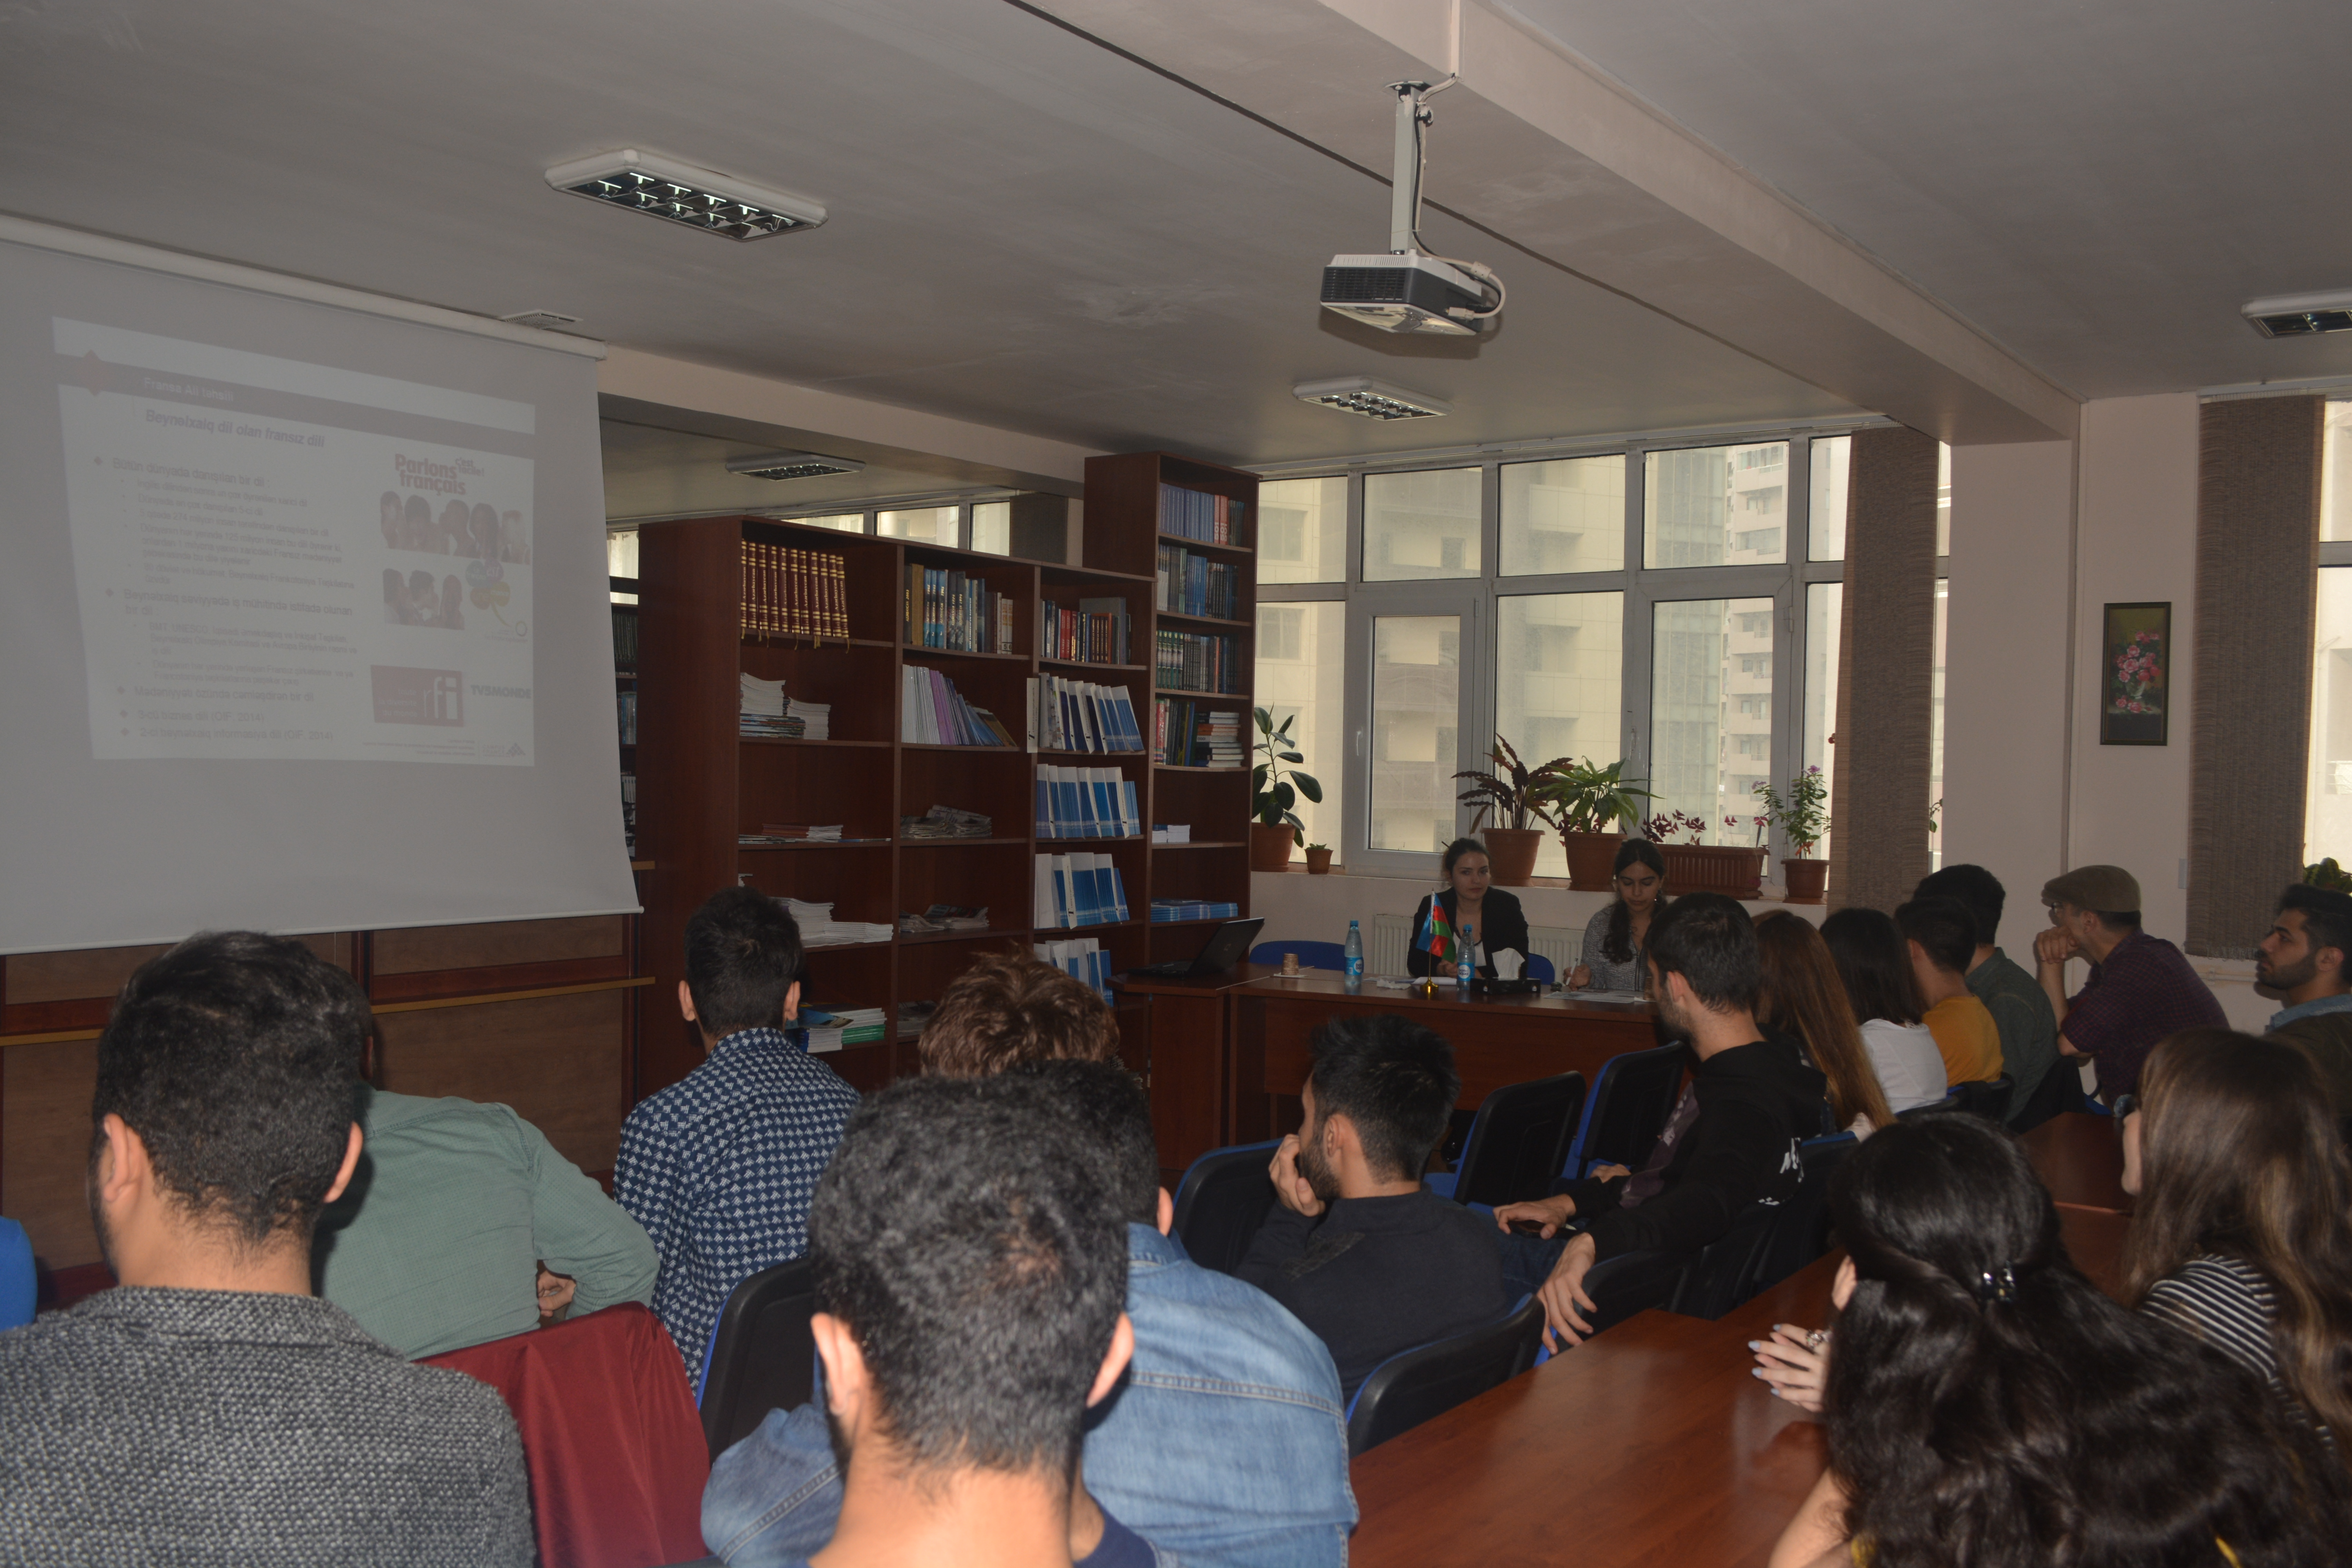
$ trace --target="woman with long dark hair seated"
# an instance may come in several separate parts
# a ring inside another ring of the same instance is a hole
[[[1447,846],[1442,862],[1447,887],[1424,898],[1417,907],[1406,958],[1409,974],[1450,979],[1455,975],[1457,959],[1465,929],[1475,948],[1475,973],[1492,980],[1496,974],[1492,954],[1507,949],[1517,952],[1522,975],[1529,938],[1526,919],[1515,894],[1492,887],[1490,864],[1483,844],[1475,837],[1464,837]]]
[[[2210,1568],[2305,1568],[2336,1562],[2352,1529],[2344,1472],[2309,1432],[2283,1417],[2254,1376],[2217,1352],[2106,1299],[2070,1262],[2053,1205],[2014,1139],[1979,1118],[1955,1114],[1894,1125],[1864,1142],[1833,1178],[1828,1197],[1836,1234],[1848,1251],[1832,1291],[1841,1313],[1826,1392],[1829,1468],[1775,1548],[1772,1567],[1962,1568],[2039,1564],[2095,1568],[2177,1564]]]
[[[1763,979],[1756,1016],[1762,1027],[1799,1043],[1810,1064],[1824,1075],[1833,1126],[1864,1138],[1895,1120],[1879,1083],[1832,958],[1820,932],[1800,916],[1778,909],[1758,915],[1754,921]]]
[[[1568,979],[1570,988],[1640,992],[1645,987],[1642,950],[1653,916],[1664,906],[1664,862],[1655,845],[1643,838],[1626,838],[1613,859],[1611,903],[1591,917],[1585,931],[1581,959]]]
[[[1858,907],[1837,910],[1822,922],[1820,932],[1835,964],[1888,1106],[1896,1113],[1944,1100],[1948,1089],[1944,1058],[1924,1020],[1924,1010],[1906,945],[1891,917],[1877,910]]]
[[[2124,1187],[2138,1198],[2123,1252],[2126,1301],[2203,1340],[2264,1379],[2291,1416],[2331,1435],[2339,1458],[2352,1436],[2352,1181],[2328,1091],[2312,1058],[2291,1043],[2211,1028],[2176,1033],[2158,1047],[2143,1068],[2136,1104],[2123,1109]]]

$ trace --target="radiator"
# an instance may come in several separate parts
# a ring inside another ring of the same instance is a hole
[[[1373,917],[1366,951],[1366,973],[1374,975],[1404,975],[1407,972],[1406,954],[1413,934],[1413,921],[1410,915],[1381,914]],[[1546,926],[1529,926],[1529,952],[1548,958],[1553,963],[1556,979],[1564,979],[1581,956],[1582,931]]]

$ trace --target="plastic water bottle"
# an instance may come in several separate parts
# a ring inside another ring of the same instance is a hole
[[[1344,973],[1347,983],[1352,988],[1360,983],[1363,966],[1363,947],[1358,921],[1351,920],[1343,950],[1344,957]]]
[[[1475,934],[1472,928],[1466,924],[1462,928],[1457,944],[1456,984],[1465,990],[1470,987],[1475,974],[1473,957],[1475,947]]]

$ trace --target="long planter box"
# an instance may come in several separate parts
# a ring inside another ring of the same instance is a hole
[[[1663,844],[1657,846],[1665,865],[1665,891],[1670,897],[1696,891],[1719,892],[1742,900],[1756,899],[1760,890],[1767,853],[1761,847],[1713,846]]]

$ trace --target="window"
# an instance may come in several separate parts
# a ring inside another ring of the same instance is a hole
[[[949,546],[958,545],[960,530],[960,508],[955,505],[897,510],[884,510],[877,514],[877,532],[882,536],[912,540]]]
[[[1264,605],[1259,607],[1255,689],[1257,704],[1270,710],[1278,726],[1286,715],[1297,714],[1291,731],[1304,761],[1297,765],[1324,786],[1325,800],[1319,804],[1300,799],[1295,806],[1307,843],[1322,843],[1333,848],[1335,864],[1344,859],[1340,825],[1342,773],[1345,759],[1343,689],[1346,604],[1333,598],[1320,602]],[[1304,860],[1303,846],[1293,844],[1293,859]]]
[[[1257,562],[1260,584],[1336,583],[1345,580],[1348,481],[1342,477],[1265,481],[1259,489]]]
[[[843,531],[860,533],[866,532],[866,515],[863,511],[847,513],[809,517],[797,517],[787,520],[798,525],[829,529]]]
[[[1508,739],[1530,769],[1559,757],[1591,759],[1604,764],[1618,758],[1622,737],[1623,594],[1612,592],[1505,596],[1498,601],[1496,670],[1496,730]],[[1538,854],[1537,875],[1566,876],[1565,855],[1556,837],[1547,836]]]
[[[1456,787],[1451,776],[1457,770],[1461,710],[1461,619],[1451,616],[1383,616],[1372,619],[1372,742],[1369,846],[1372,848],[1431,853],[1454,837]]]
[[[1736,536],[1727,522],[1733,512],[1762,510],[1748,499],[1769,497],[1774,510],[1785,490],[1786,442],[1648,453],[1645,458],[1643,564],[1651,569],[1776,563],[1783,559],[1781,530],[1751,530]]]
[[[1931,868],[1941,868],[1944,741],[1945,729],[1948,580],[1939,575],[1936,584],[1931,686],[1931,729],[1929,799],[1933,804],[1929,838]],[[1939,515],[1939,527],[1948,513],[1948,500]],[[1943,494],[1948,498],[1948,467]]]
[[[1547,462],[1506,464],[1500,468],[1501,575],[1512,576],[1622,570],[1623,564],[1625,458],[1621,454]]]
[[[1481,574],[1482,469],[1466,468],[1368,475],[1364,481],[1364,580],[1369,582],[1474,577]]]
[[[2352,402],[2329,401],[2325,410],[2321,472],[2320,555],[2315,608],[2305,857],[2308,863],[2329,858],[2352,865]]]
[[[1297,663],[1303,656],[1305,623],[1307,611],[1305,606],[1277,605],[1262,606],[1259,613],[1259,641],[1257,656],[1260,663]]]
[[[1836,721],[1837,684],[1842,633],[1843,582],[1825,582],[1807,585],[1802,766],[1821,768],[1825,787],[1834,789],[1833,734]],[[1814,854],[1825,858],[1830,855],[1830,836],[1826,834]]]
[[[976,502],[972,508],[971,538],[970,549],[997,554],[1009,554],[1011,551],[1011,520],[1012,503],[1008,500]]]
[[[619,531],[607,531],[608,576],[632,580],[638,576],[639,535],[635,528]],[[612,588],[609,593],[611,604],[633,604],[638,603],[638,594]]]
[[[1843,560],[1847,513],[1847,486],[1851,449],[1851,437],[1815,437],[1811,443],[1811,503],[1809,510],[1810,561],[1835,562]]]
[[[1772,679],[1770,600],[1664,601],[1654,607],[1650,787],[1656,795],[1654,810],[1696,818],[1704,825],[1701,842],[1753,843],[1753,827],[1727,826],[1727,816],[1743,825],[1755,814],[1754,785],[1772,778],[1769,703]],[[1761,637],[1738,631],[1739,616],[1764,614]],[[1734,651],[1764,642],[1764,653]]]

